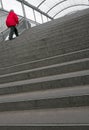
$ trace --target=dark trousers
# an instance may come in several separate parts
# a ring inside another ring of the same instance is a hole
[[[16,34],[14,35],[18,36],[18,31],[16,27],[15,26],[11,26],[10,28],[9,39],[10,40],[14,39],[13,38],[13,34]]]

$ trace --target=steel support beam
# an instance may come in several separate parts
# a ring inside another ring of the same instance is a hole
[[[46,13],[50,12],[53,8],[62,3],[68,0],[64,0],[59,2],[49,9]]]
[[[21,4],[22,6],[23,13],[25,21],[26,28],[28,29],[28,26],[26,16],[24,5],[23,1],[24,3],[24,0],[22,0]]]
[[[43,0],[37,7],[38,8],[47,0]]]
[[[3,4],[2,0],[1,1],[1,6],[3,10]]]
[[[22,0],[18,0],[16,1],[22,2],[23,1],[24,4],[29,7],[33,9],[42,14],[51,19],[54,19],[46,13],[42,11],[36,7],[32,5],[24,0],[25,1]]]
[[[43,22],[43,17],[41,13],[42,24]]]
[[[34,9],[33,8],[33,12],[35,23],[36,21],[36,17]]]
[[[53,18],[57,16],[59,14],[65,10],[68,10],[66,9],[78,6],[88,6],[89,8],[89,5],[87,4],[75,4],[77,5],[72,5],[65,8],[61,10],[53,16]]]

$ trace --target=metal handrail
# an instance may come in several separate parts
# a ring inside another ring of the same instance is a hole
[[[19,20],[19,25],[22,21],[23,23],[24,18],[22,18]],[[6,28],[6,29],[0,32],[0,33],[4,32],[8,30],[8,28]]]
[[[8,35],[7,33],[9,33],[9,28],[6,28],[6,29],[0,32],[2,39],[1,37],[1,41],[4,41]],[[21,18],[19,21],[19,25],[18,23],[17,28],[19,27],[24,20],[24,18]],[[26,28],[23,29],[23,30],[24,31]],[[6,36],[5,37],[5,35],[6,35]]]

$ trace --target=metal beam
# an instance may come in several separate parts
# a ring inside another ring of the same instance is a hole
[[[35,23],[36,21],[36,17],[34,9],[33,12]]]
[[[68,10],[66,9],[71,8],[77,6],[89,6],[88,4],[78,4],[76,5],[72,5],[65,8],[60,11],[53,16],[53,18],[57,16],[59,14],[65,10]]]
[[[51,19],[54,19],[46,13],[42,11],[36,7],[32,5],[24,0],[18,0],[16,1],[22,2],[27,6],[33,9],[42,14]]]
[[[28,26],[26,16],[24,5],[23,1],[25,0],[22,0],[21,4],[22,6],[23,13],[25,21],[26,28],[28,29]]]
[[[46,13],[50,12],[53,8],[62,3],[68,0],[64,0],[59,2],[49,9]]]
[[[2,0],[1,1],[1,6],[3,10],[3,4]]]
[[[47,0],[43,0],[37,7],[38,8]]]

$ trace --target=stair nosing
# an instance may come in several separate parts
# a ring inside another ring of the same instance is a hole
[[[47,60],[49,59],[53,59],[59,57],[65,56],[78,53],[87,51],[88,50],[89,50],[89,49],[83,49],[82,50],[71,52],[63,54],[50,57],[38,60],[36,60],[24,63],[19,64],[6,67],[2,68],[0,68],[2,70],[8,68],[6,69],[11,68],[18,66],[27,64],[34,63]]]
[[[89,96],[89,85],[85,85],[87,86],[83,86],[79,87],[81,86],[74,88],[76,87],[72,88],[68,87],[69,88],[53,89],[52,91],[52,89],[44,91],[31,92],[27,92],[18,94],[11,94],[0,96],[0,103],[12,102],[16,102],[29,101],[38,100],[42,100],[47,99],[45,100],[50,99],[56,99],[67,98],[72,97],[85,96]]]
[[[53,68],[58,67],[60,67],[73,64],[80,63],[87,61],[89,61],[89,58],[85,58],[81,59],[70,61],[57,64],[50,65],[41,67],[39,67],[32,69],[21,71],[19,71],[15,72],[2,75],[0,75],[0,78],[7,77],[7,76],[11,76],[21,74],[31,72],[42,70]]]
[[[5,87],[7,87],[10,86],[8,87],[18,85],[23,85],[24,84],[25,85],[31,83],[29,84],[36,83],[37,83],[49,81],[59,80],[69,78],[82,76],[86,76],[89,75],[89,70],[84,70],[82,71],[73,72],[69,73],[56,75],[49,76],[45,76],[40,78],[36,78],[25,80],[20,81],[22,80],[18,81],[17,81],[5,83],[0,84],[0,88]]]

